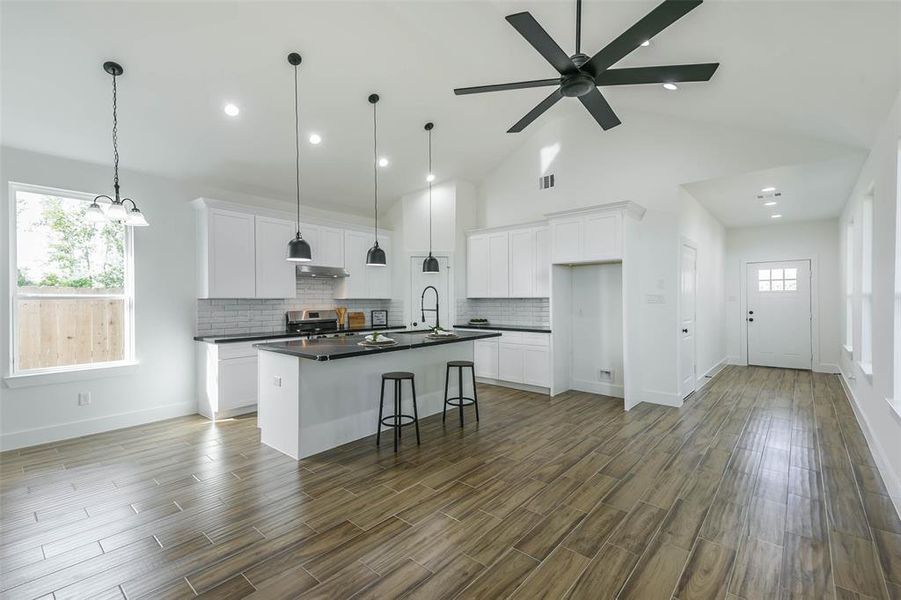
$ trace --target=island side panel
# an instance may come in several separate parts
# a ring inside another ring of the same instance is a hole
[[[390,371],[412,371],[415,375],[419,418],[442,412],[446,362],[452,360],[473,360],[474,345],[471,340],[453,343],[323,362],[300,360],[300,459],[376,433],[378,417],[381,374]],[[409,381],[404,381],[402,413],[413,414],[412,399]],[[385,415],[393,413],[393,381],[385,384]],[[464,375],[464,395],[472,396],[471,375],[467,369]],[[405,440],[415,440],[415,432],[411,426],[404,430]],[[456,395],[456,374],[452,373],[449,396]],[[390,435],[383,443],[391,444],[390,429],[384,428]]]
[[[261,442],[297,460],[301,459],[299,413],[300,361],[309,362],[298,357],[259,350],[258,355],[258,423],[261,434]]]

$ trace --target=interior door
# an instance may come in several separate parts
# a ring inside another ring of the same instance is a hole
[[[423,273],[422,264],[426,256],[412,256],[411,261],[411,325],[415,327],[435,327],[437,318],[441,327],[445,329],[451,329],[453,325],[450,320],[449,274],[447,257],[441,256],[436,257],[439,263],[439,273]],[[429,290],[423,299],[423,293],[427,286],[434,286],[438,293],[437,301],[440,313],[431,312],[435,307],[436,300],[434,291]],[[423,301],[426,310],[424,320],[422,311]]]
[[[697,252],[694,247],[684,244],[681,246],[680,291],[680,363],[681,394],[683,398],[695,391],[697,378],[696,373],[695,340],[696,302],[697,261]]]
[[[795,261],[749,263],[747,267],[747,313],[746,318],[748,363],[754,365],[802,369],[812,369],[810,264],[809,260]]]

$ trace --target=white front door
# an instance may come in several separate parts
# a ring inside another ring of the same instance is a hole
[[[810,260],[793,261],[749,263],[747,267],[747,312],[746,316],[748,364],[764,366],[803,369],[811,369],[811,307]]]
[[[697,252],[694,247],[684,244],[681,246],[680,289],[680,375],[681,383],[680,387],[682,399],[696,390],[695,337],[696,303],[697,261]]]
[[[439,273],[422,273],[422,265],[426,256],[412,256],[411,261],[411,313],[410,324],[416,328],[435,327],[436,317],[441,327],[445,329],[451,329],[453,325],[450,321],[449,273],[447,257],[441,256],[437,257],[439,264]],[[433,309],[436,305],[435,290],[428,290],[423,299],[423,292],[431,285],[437,290],[438,296],[437,301],[440,312],[436,314]],[[426,308],[424,314],[422,308]]]

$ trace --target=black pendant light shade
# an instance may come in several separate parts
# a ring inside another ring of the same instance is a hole
[[[422,268],[423,273],[439,273],[439,262],[432,254],[432,183],[433,179],[432,172],[432,155],[431,132],[434,127],[432,121],[425,124],[424,128],[428,134],[428,174],[427,178],[428,186],[429,212],[429,256],[424,260]]]
[[[308,262],[312,260],[311,248],[308,242],[301,237],[299,231],[295,237],[295,238],[288,242],[288,249],[287,260],[295,262]]]
[[[386,253],[379,245],[378,240],[378,164],[376,104],[380,99],[378,95],[373,93],[368,97],[368,101],[372,104],[373,110],[373,158],[374,180],[374,228],[375,238],[374,245],[367,251],[366,266],[387,266]]]
[[[286,260],[293,262],[310,262],[312,258],[311,248],[308,242],[302,238],[300,227],[300,176],[299,153],[299,118],[297,68],[302,59],[298,53],[292,52],[287,57],[288,63],[294,67],[294,101],[295,123],[295,158],[296,202],[296,236],[288,242],[288,246]]]

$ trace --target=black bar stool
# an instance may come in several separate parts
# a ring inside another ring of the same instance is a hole
[[[379,446],[382,425],[394,428],[394,451],[397,452],[399,440],[401,436],[402,427],[414,424],[416,429],[417,445],[420,445],[420,434],[418,424],[418,413],[414,377],[413,372],[390,372],[382,374],[380,398],[379,421],[377,433],[377,446]],[[401,410],[402,392],[402,384],[403,380],[409,380],[411,385],[413,400],[413,415],[402,414]],[[385,392],[385,383],[388,379],[394,382],[394,414],[383,417],[383,407]]]
[[[444,395],[445,401],[442,420],[445,421],[447,405],[455,406],[459,407],[459,416],[461,429],[464,424],[464,406],[474,405],[477,423],[479,420],[479,416],[477,395],[473,361],[461,360],[447,362],[446,369],[445,391]],[[471,369],[473,392],[473,398],[463,397],[463,368]],[[451,367],[458,369],[458,396],[448,398],[448,392],[450,372]]]

